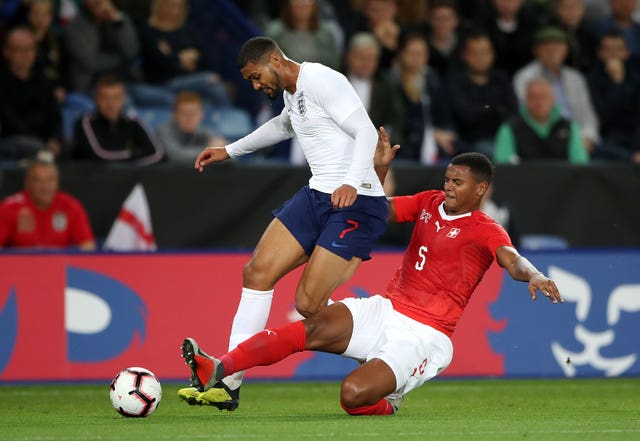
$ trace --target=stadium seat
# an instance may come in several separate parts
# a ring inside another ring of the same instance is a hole
[[[561,250],[571,248],[569,243],[564,237],[553,235],[547,235],[529,234],[527,235],[522,235],[520,239],[520,249],[527,251]]]
[[[216,132],[222,135],[231,141],[236,140],[250,133],[253,129],[253,123],[249,113],[239,108],[229,107],[217,108],[205,111],[205,123],[211,123],[215,129]]]
[[[94,111],[94,104],[92,99],[86,95],[75,93],[69,93],[61,107],[61,109],[63,140],[66,144],[71,144],[73,141],[73,131],[76,120],[86,113]]]
[[[156,131],[158,127],[171,119],[172,113],[172,108],[165,106],[156,106],[152,107],[137,107],[135,113],[140,121],[149,128]]]

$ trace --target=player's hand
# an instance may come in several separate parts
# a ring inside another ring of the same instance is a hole
[[[377,168],[388,168],[395,157],[397,152],[401,146],[397,144],[391,147],[389,137],[384,127],[380,127],[378,131],[378,140],[374,156],[374,166]]]
[[[532,276],[529,281],[528,290],[531,296],[532,300],[536,300],[537,296],[536,291],[540,291],[544,296],[549,298],[552,303],[562,303],[564,302],[554,281],[539,273]]]
[[[212,163],[219,162],[231,158],[224,147],[207,147],[199,154],[195,161],[194,168],[200,172],[202,172],[205,166]]]
[[[357,197],[357,190],[353,187],[347,184],[343,184],[338,188],[334,191],[331,197],[331,201],[334,208],[344,208],[353,205]]]

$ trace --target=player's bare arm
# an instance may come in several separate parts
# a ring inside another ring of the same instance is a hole
[[[564,302],[554,281],[547,277],[541,272],[530,262],[526,258],[522,256],[512,247],[503,246],[496,249],[496,254],[499,264],[508,271],[511,277],[515,280],[529,282],[528,290],[533,301],[537,299],[537,291],[541,292],[544,296],[549,298],[553,303]]]
[[[385,129],[381,126],[378,131],[378,140],[374,156],[374,168],[381,183],[383,185],[392,162],[395,157],[397,152],[401,146],[397,144],[392,147],[390,143],[389,137]]]
[[[219,162],[223,161],[230,158],[230,157],[225,148],[226,147],[206,147],[198,156],[195,161],[194,168],[200,172],[203,172],[204,167],[212,163]]]

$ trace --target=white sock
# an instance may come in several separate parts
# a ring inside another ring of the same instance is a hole
[[[274,290],[264,291],[255,290],[243,287],[240,301],[233,322],[229,342],[229,351],[235,349],[237,345],[257,333],[265,329],[269,316]],[[241,385],[243,377],[243,370],[232,375],[225,377],[222,381],[231,389],[237,389]]]

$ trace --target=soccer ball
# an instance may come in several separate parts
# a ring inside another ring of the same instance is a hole
[[[155,411],[162,397],[162,391],[160,383],[157,377],[150,371],[144,368],[138,367],[130,367],[123,370],[115,376],[111,383],[110,390],[110,396],[111,402],[116,411],[122,415],[128,417],[146,417]]]

